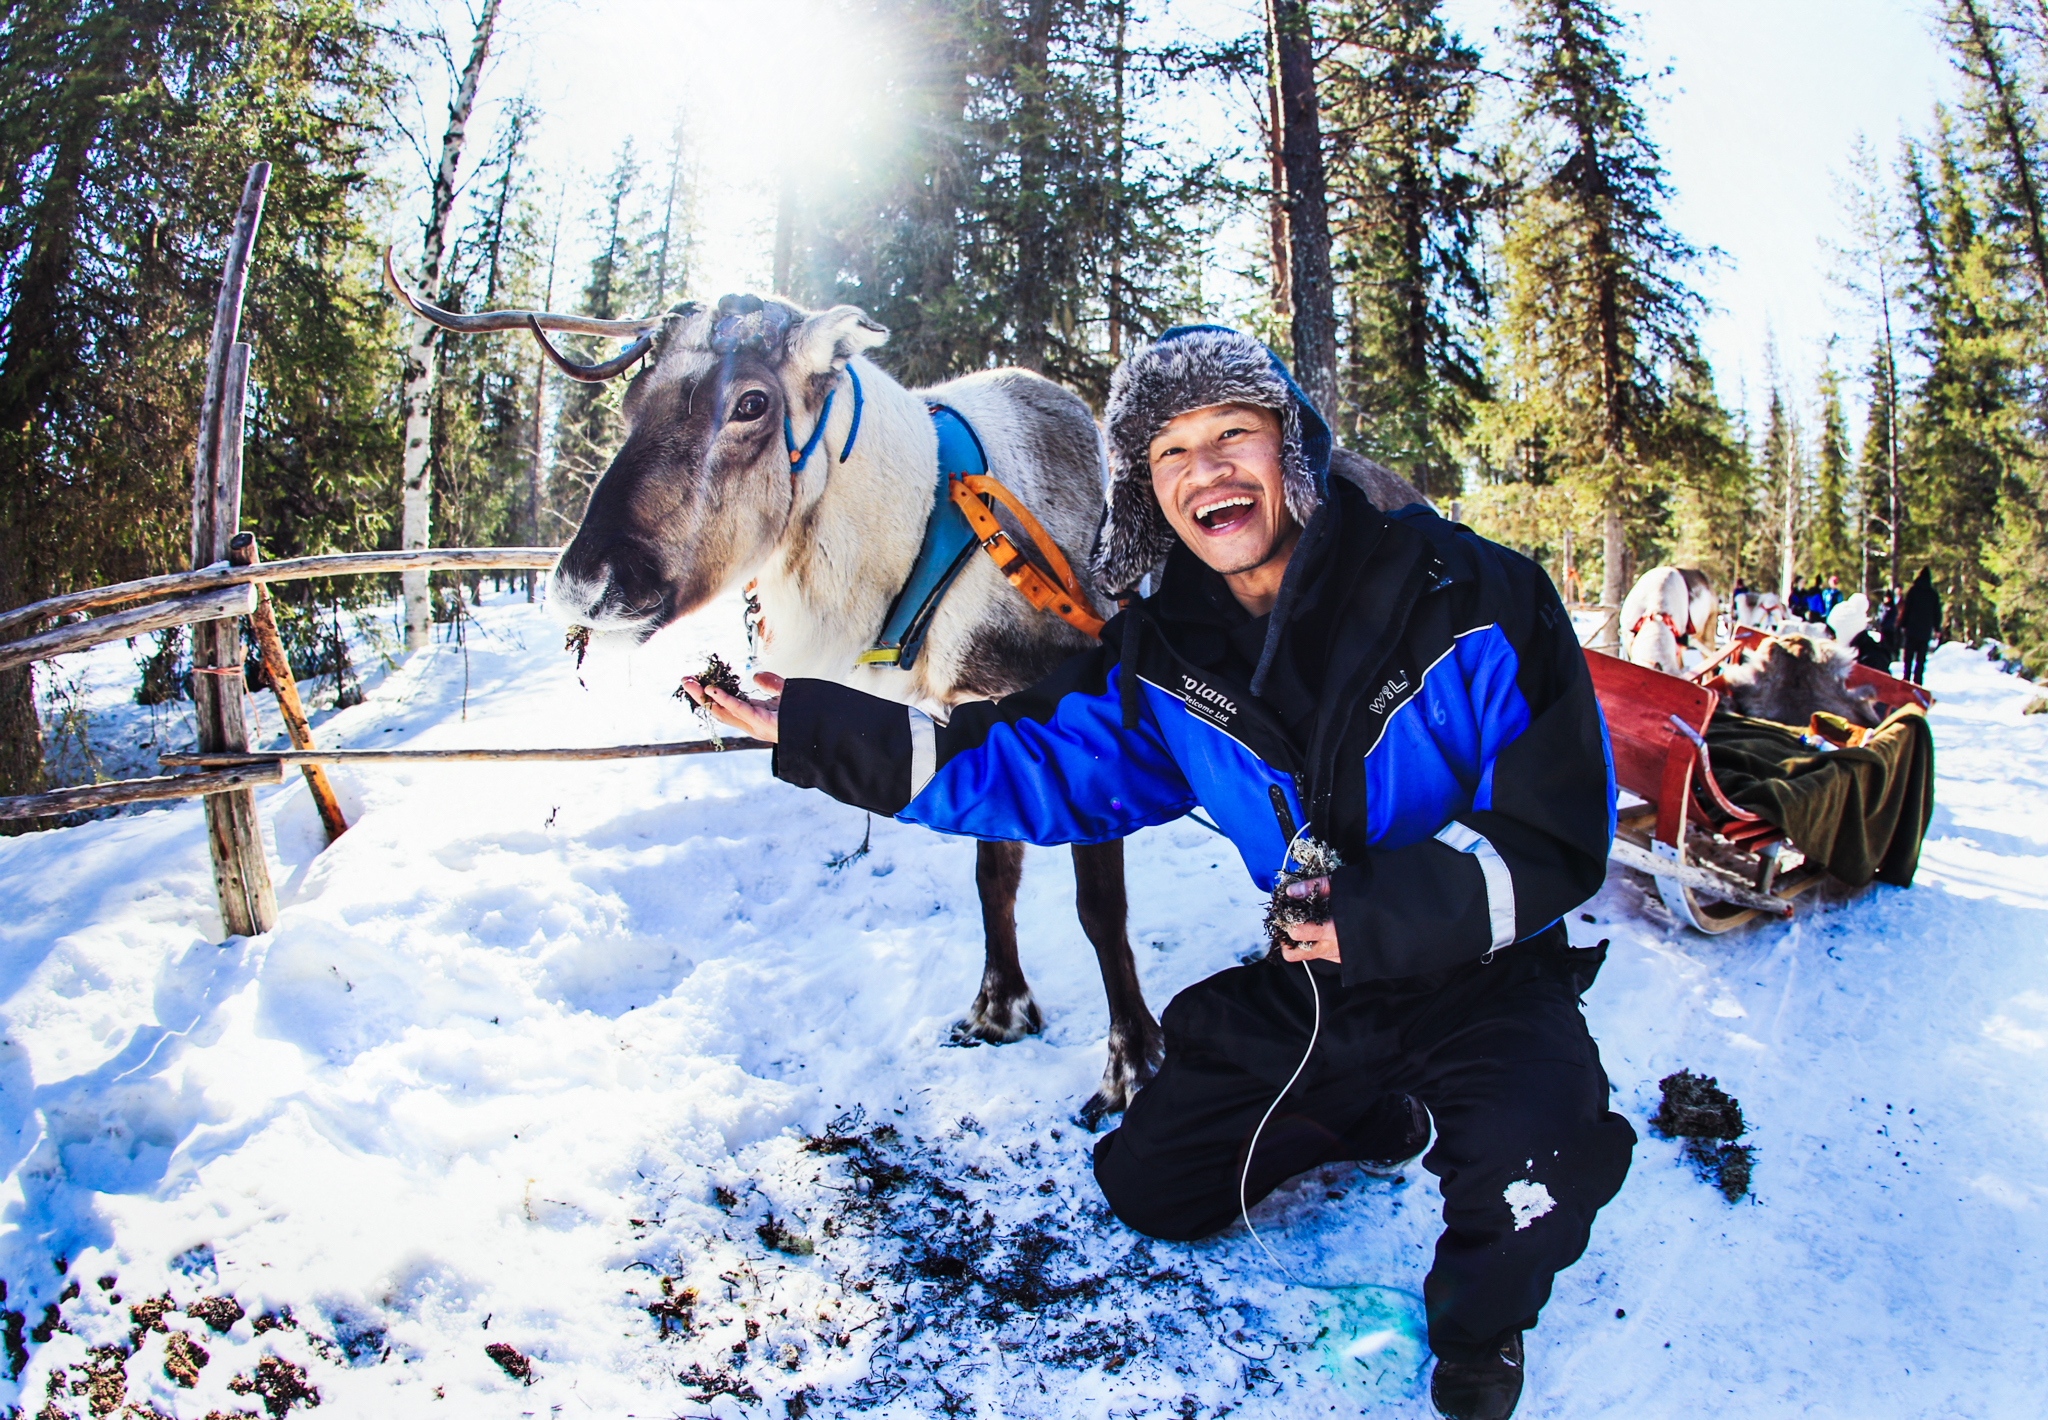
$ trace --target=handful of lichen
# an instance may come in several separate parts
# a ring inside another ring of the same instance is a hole
[[[1331,920],[1332,910],[1329,896],[1289,897],[1286,890],[1291,884],[1326,877],[1343,863],[1335,851],[1312,837],[1298,838],[1288,857],[1295,866],[1293,870],[1283,869],[1277,876],[1264,920],[1272,952],[1294,943],[1286,929],[1293,925],[1326,923]]]

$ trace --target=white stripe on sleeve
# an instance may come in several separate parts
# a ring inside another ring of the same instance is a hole
[[[934,722],[931,717],[911,706],[908,711],[912,751],[909,797],[914,800],[934,775],[936,770],[936,747]]]
[[[1489,840],[1468,826],[1454,820],[1448,823],[1434,837],[1456,851],[1472,854],[1481,870],[1487,893],[1492,937],[1489,954],[1513,943],[1515,939],[1515,902],[1513,881],[1507,865]]]

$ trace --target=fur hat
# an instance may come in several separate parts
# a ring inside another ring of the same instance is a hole
[[[1280,361],[1257,340],[1221,326],[1175,327],[1129,357],[1113,375],[1106,411],[1110,467],[1108,505],[1091,566],[1100,588],[1109,593],[1125,592],[1162,561],[1177,539],[1152,490],[1148,453],[1150,441],[1171,420],[1192,410],[1233,403],[1269,409],[1279,416],[1282,428],[1281,473],[1287,510],[1305,528],[1323,496],[1331,439],[1327,426],[1302,394]]]

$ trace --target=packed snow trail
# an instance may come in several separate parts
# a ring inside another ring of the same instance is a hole
[[[275,933],[221,944],[198,807],[186,804],[0,842],[0,1146],[6,1150],[5,1335],[0,1404],[80,1415],[111,1394],[182,1417],[290,1402],[291,1364],[337,1413],[1182,1415],[1428,1414],[1413,1307],[1437,1229],[1433,1180],[1320,1169],[1255,1209],[1258,1227],[1296,1274],[1347,1289],[1299,1288],[1274,1272],[1240,1228],[1198,1245],[1146,1244],[1106,1216],[1086,1168],[1091,1137],[1069,1119],[1100,1074],[1105,1011],[1065,852],[1031,850],[1018,915],[1026,967],[1049,1021],[1045,1036],[997,1049],[942,1045],[977,985],[982,936],[967,846],[884,820],[859,858],[865,815],[772,781],[763,754],[548,766],[465,764],[335,771],[353,828],[326,852],[302,783],[261,792],[282,909]],[[1676,929],[1646,883],[1620,871],[1570,927],[1575,942],[1614,944],[1586,1007],[1623,1111],[1643,1136],[1630,1178],[1530,1337],[1526,1416],[2012,1416],[2039,1410],[2048,1240],[2048,716],[2020,714],[2033,688],[1954,646],[1935,656],[1938,806],[1915,888],[1803,902],[1795,920],[1710,939]],[[461,648],[440,644],[316,727],[322,743],[347,747],[530,746],[699,738],[705,727],[670,691],[713,650],[740,664],[737,608],[719,605],[630,654],[598,646],[578,674],[552,622],[512,594],[486,599]],[[1152,1005],[1260,946],[1260,899],[1223,841],[1187,820],[1130,841],[1131,935]],[[1647,1129],[1663,1075],[1707,1073],[1741,1101],[1756,1152],[1754,1196],[1730,1206]],[[62,664],[94,735],[129,750],[176,727],[129,704],[133,657],[116,645]],[[182,1308],[220,1296],[243,1310],[221,1333]]]

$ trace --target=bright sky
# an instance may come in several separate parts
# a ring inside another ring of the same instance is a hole
[[[1841,236],[1839,180],[1859,133],[1889,159],[1902,132],[1924,130],[1934,101],[1953,94],[1953,78],[1929,27],[1928,0],[1649,0],[1640,11],[1634,48],[1639,68],[1656,74],[1650,111],[1677,196],[1669,216],[1689,240],[1725,254],[1698,282],[1716,308],[1703,331],[1726,400],[1760,404],[1765,340],[1774,334],[1785,379],[1797,398],[1808,394],[1831,335],[1842,335],[1837,365],[1858,366],[1870,342],[1853,302],[1831,281],[1827,243]],[[566,184],[570,231],[595,206],[598,182],[624,133],[633,133],[643,159],[659,161],[679,113],[694,127],[703,154],[704,227],[692,295],[769,285],[775,176],[787,161],[812,179],[861,146],[886,140],[863,116],[861,95],[889,65],[892,37],[851,22],[828,0],[505,0],[504,41],[484,87],[486,105],[525,87],[548,117],[536,151]],[[1239,0],[1176,0],[1176,13],[1212,36],[1252,24],[1259,6]],[[1507,22],[1508,0],[1447,0],[1452,21],[1498,60],[1494,28]],[[434,3],[461,44],[470,24],[460,4]],[[479,153],[497,114],[489,109],[473,141]],[[429,93],[436,139],[444,100]]]

